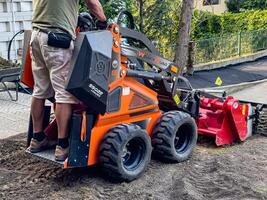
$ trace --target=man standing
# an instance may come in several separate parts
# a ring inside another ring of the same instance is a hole
[[[72,41],[76,38],[75,31],[77,25],[79,4],[79,0],[33,0],[33,18],[32,22],[33,30],[30,44],[31,46],[32,68],[35,83],[33,93],[31,108],[31,114],[33,122],[33,137],[30,144],[29,150],[34,153],[44,150],[51,145],[43,131],[44,104],[46,99],[53,97],[55,97],[56,105],[55,114],[58,126],[58,142],[55,153],[55,159],[58,161],[63,161],[67,158],[69,149],[68,134],[68,127],[72,111],[72,104],[78,103],[77,99],[65,90],[65,84],[70,68],[70,63],[74,46]],[[98,19],[98,23],[103,26],[106,24],[106,18],[99,0],[85,0],[86,3],[92,14]]]

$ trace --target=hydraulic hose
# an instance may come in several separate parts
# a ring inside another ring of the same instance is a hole
[[[15,34],[9,42],[8,49],[8,60],[10,60],[10,58],[11,46],[13,41],[17,35],[24,33],[24,30],[21,30]]]
[[[121,25],[123,21],[123,17],[126,16],[128,17],[129,21],[129,26],[130,26],[129,28],[133,30],[135,29],[135,24],[133,15],[128,11],[126,10],[124,10],[120,12],[117,18],[117,24],[120,25]]]

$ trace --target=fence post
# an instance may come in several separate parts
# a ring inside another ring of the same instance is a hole
[[[242,53],[242,50],[241,47],[242,49],[241,44],[241,38],[242,34],[240,31],[238,34],[238,56],[240,57]]]

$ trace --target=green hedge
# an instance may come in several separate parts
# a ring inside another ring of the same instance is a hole
[[[227,1],[226,2],[227,6],[229,11],[232,12],[241,12],[245,10],[262,10],[267,9],[267,1],[265,0],[229,0]]]
[[[247,11],[240,13],[226,13],[222,15],[215,15],[209,12],[195,11],[194,16],[192,31],[191,35],[193,39],[207,38],[212,37],[215,35],[229,33],[235,33],[239,32],[256,30],[263,29],[267,29],[267,10],[255,10],[251,11]]]

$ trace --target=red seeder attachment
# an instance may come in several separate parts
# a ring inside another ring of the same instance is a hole
[[[198,125],[198,133],[204,135],[216,137],[216,142],[217,146],[225,145],[228,144],[232,144],[233,142],[242,141],[246,140],[248,137],[252,135],[252,120],[248,118],[252,113],[252,108],[250,104],[242,104],[237,100],[232,97],[228,97],[224,100],[211,98],[202,97],[200,104],[200,117],[197,121]]]

